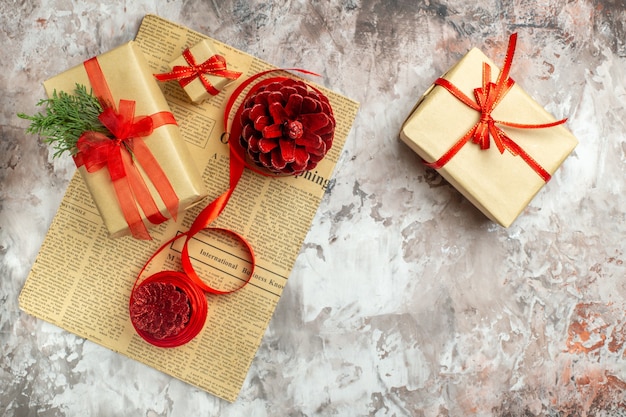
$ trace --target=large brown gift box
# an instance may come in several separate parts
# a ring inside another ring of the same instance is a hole
[[[437,169],[440,174],[490,219],[505,227],[510,226],[545,184],[546,180],[535,171],[526,160],[506,150],[501,154],[490,137],[491,143],[487,150],[469,140],[447,163]],[[458,99],[445,88],[440,85],[433,84],[418,102],[402,126],[400,138],[426,162],[431,163],[439,159],[462,138],[481,119],[481,114]],[[579,141],[561,124],[556,126],[541,128],[515,128],[500,126],[504,132],[548,173],[552,175],[576,146]],[[557,120],[515,83],[491,114],[494,120],[526,124],[543,124],[555,122]],[[494,83],[500,71],[480,50],[473,48],[441,78],[449,81],[468,97],[474,99],[474,89],[483,86],[483,62],[491,66],[491,78]]]
[[[146,60],[138,46],[132,41],[96,57],[116,105],[120,99],[136,101],[135,116],[144,116],[170,110]],[[199,201],[207,195],[201,176],[176,124],[167,124],[154,129],[148,137],[142,138],[162,169],[179,199],[179,211],[183,211]],[[129,227],[118,202],[117,195],[106,167],[95,172],[87,172],[84,166],[79,166],[78,170],[84,179],[111,238],[130,234]],[[79,65],[44,82],[47,94],[51,97],[55,90],[72,93],[78,84],[87,86],[88,92],[91,85],[86,71],[83,65]],[[169,217],[165,204],[149,180],[144,178],[152,196],[163,216]],[[153,226],[139,207],[142,219],[148,228]],[[145,177],[145,173],[140,167],[139,172]]]

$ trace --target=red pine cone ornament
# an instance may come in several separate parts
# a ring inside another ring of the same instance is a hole
[[[137,329],[146,333],[156,339],[162,339],[175,336],[180,333],[190,319],[191,308],[188,296],[171,283],[152,282],[138,287],[134,295],[134,302],[130,307],[130,316]]]
[[[288,78],[261,86],[246,101],[241,115],[242,131],[240,142],[250,158],[259,166],[277,174],[287,174],[296,175],[314,168],[321,161],[332,146],[336,122],[328,98],[318,91],[310,88],[304,82]]]

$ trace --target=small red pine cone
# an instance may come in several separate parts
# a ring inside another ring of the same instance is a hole
[[[336,122],[328,98],[321,93],[309,88],[303,81],[287,79],[270,83],[260,88],[246,100],[241,116],[242,130],[240,142],[250,158],[259,166],[278,174],[290,174],[295,175],[314,168],[321,161],[332,146]]]
[[[136,328],[150,335],[156,339],[162,339],[175,336],[183,329],[189,320],[191,311],[189,299],[187,295],[171,283],[152,282],[138,287],[134,294],[134,301],[130,307],[130,316]]]

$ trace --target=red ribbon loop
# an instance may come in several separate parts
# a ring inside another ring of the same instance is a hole
[[[206,90],[212,95],[216,95],[220,93],[205,76],[210,75],[217,76],[233,80],[237,79],[243,73],[234,71],[228,70],[226,60],[223,56],[215,54],[201,64],[197,64],[195,58],[188,48],[182,54],[189,66],[175,66],[171,72],[160,74],[154,74],[158,81],[178,80],[182,88],[197,78],[201,81]]]
[[[498,150],[502,154],[507,149],[512,155],[521,157],[546,183],[552,176],[531,156],[527,153],[501,129],[498,125],[521,129],[536,129],[552,127],[565,123],[567,119],[558,120],[554,122],[541,124],[526,124],[494,120],[492,116],[493,111],[511,89],[515,82],[509,76],[517,41],[517,34],[513,33],[510,37],[506,55],[503,67],[495,83],[491,82],[491,68],[488,63],[483,63],[482,86],[473,90],[475,101],[470,98],[448,80],[439,77],[434,84],[444,88],[464,104],[480,113],[480,120],[440,158],[437,161],[425,164],[435,169],[440,169],[455,156],[466,143],[470,140],[484,150],[490,148],[490,138],[492,138]]]
[[[77,153],[75,160],[77,166],[84,165],[88,172],[93,173],[105,167],[108,169],[122,212],[132,234],[135,238],[147,240],[151,239],[137,207],[139,205],[150,222],[154,224],[159,224],[167,220],[158,208],[144,180],[133,161],[131,152],[144,170],[165,204],[169,213],[173,218],[177,217],[179,200],[172,186],[164,172],[142,139],[152,134],[154,129],[167,124],[177,124],[174,116],[169,112],[159,112],[152,115],[135,117],[136,101],[121,99],[119,103],[119,110],[116,110],[113,98],[96,56],[84,62],[84,66],[95,94],[104,109],[98,118],[111,133],[113,138],[97,132],[84,132],[77,141]]]
[[[234,123],[230,132],[228,127],[231,112],[238,98],[254,81],[267,74],[285,70],[275,69],[255,74],[243,82],[232,94],[227,102],[224,114],[224,128],[227,135],[232,136],[233,140],[229,140],[230,160],[230,179],[229,188],[215,199],[199,213],[188,231],[175,236],[163,244],[148,260],[139,273],[131,294],[130,303],[132,309],[135,291],[146,281],[152,282],[158,279],[158,274],[174,275],[189,282],[190,286],[200,289],[205,292],[220,295],[229,294],[239,290],[248,284],[254,273],[256,263],[253,249],[249,242],[241,235],[231,230],[210,226],[226,207],[241,178],[246,167],[260,174],[268,176],[276,176],[271,174],[257,170],[246,162],[243,150],[238,144],[242,129],[240,121],[243,105],[238,108],[232,119]],[[217,289],[206,284],[200,277],[193,266],[189,250],[189,243],[194,237],[203,230],[220,232],[229,234],[241,243],[250,256],[250,269],[247,276],[238,287],[228,290]],[[184,238],[181,254],[181,263],[184,273],[173,271],[166,271],[157,274],[157,279],[154,275],[139,283],[141,277],[146,268],[157,255],[180,238]],[[164,342],[156,341],[148,335],[138,332],[141,337],[148,342],[157,346],[170,347],[179,346],[191,340],[188,336],[190,332],[180,336],[175,336]],[[242,101],[244,103],[250,95],[262,86],[278,79],[285,79],[285,77],[274,77],[263,80],[252,86]],[[318,75],[309,71],[298,69],[291,69],[305,74]],[[197,321],[203,323],[207,315],[205,310],[202,319]]]

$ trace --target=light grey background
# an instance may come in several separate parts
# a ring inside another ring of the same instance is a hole
[[[146,0],[129,1],[7,0],[0,3],[0,328],[0,414],[7,416],[438,416],[623,416],[626,402],[626,265],[625,183],[626,179],[626,3],[622,0],[471,1],[409,0],[254,1]],[[319,82],[362,103],[334,177],[335,181],[322,203],[238,400],[233,405],[18,311],[17,298],[74,169],[71,159],[52,160],[47,146],[24,132],[26,122],[15,117],[17,111],[33,113],[44,94],[41,81],[133,38],[144,14],[154,13],[211,36],[281,67],[301,67],[323,74]],[[558,118],[564,117],[581,143],[511,228],[504,229],[491,223],[397,139],[401,124],[426,87],[475,45],[500,65],[510,32],[520,33],[512,77]]]

